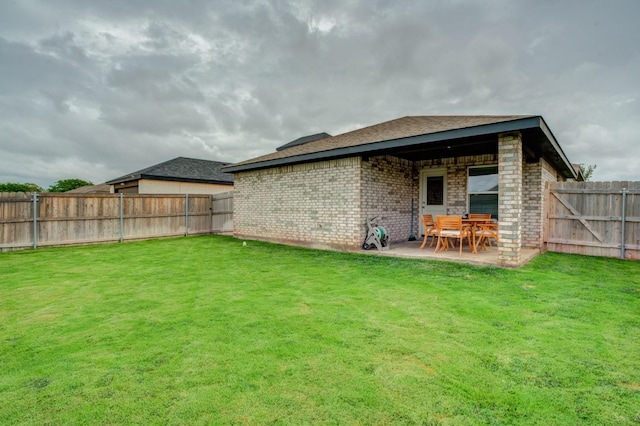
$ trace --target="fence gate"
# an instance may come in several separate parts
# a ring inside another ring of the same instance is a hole
[[[547,184],[546,194],[546,220],[544,232],[544,240],[549,251],[631,259],[640,259],[640,182],[554,182]]]
[[[212,231],[215,233],[233,233],[233,206],[234,192],[232,191],[212,195]]]

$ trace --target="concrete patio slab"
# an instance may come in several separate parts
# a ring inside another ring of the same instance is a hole
[[[490,247],[485,250],[479,249],[477,254],[471,252],[466,244],[463,247],[462,254],[456,249],[435,253],[435,247],[429,247],[429,242],[424,249],[420,249],[423,240],[417,240],[398,243],[391,243],[388,250],[380,251],[375,248],[362,252],[374,255],[391,256],[410,258],[451,261],[458,262],[481,265],[488,265],[499,266],[498,251],[496,246]],[[521,253],[522,257],[521,267],[540,253],[538,249],[527,248],[523,248]]]

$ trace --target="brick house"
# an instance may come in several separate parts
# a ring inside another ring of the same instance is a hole
[[[412,229],[420,230],[419,214],[464,214],[470,212],[489,212],[499,220],[498,261],[505,266],[518,266],[521,262],[522,247],[542,248],[544,196],[545,182],[578,179],[578,175],[541,116],[414,116],[400,118],[335,136],[320,134],[298,139],[279,148],[274,153],[227,166],[223,170],[234,174],[235,190],[234,213],[234,233],[236,237],[347,250],[359,249],[366,234],[366,219],[381,215],[392,242],[406,241]]]

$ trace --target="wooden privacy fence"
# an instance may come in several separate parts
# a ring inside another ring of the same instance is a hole
[[[212,224],[213,230],[218,233],[229,233],[233,232],[233,191],[221,193],[212,196]]]
[[[640,182],[553,182],[546,185],[546,221],[544,231],[544,240],[549,251],[631,259],[640,259]]]
[[[70,194],[48,193],[35,194],[13,193],[0,193],[0,251],[20,248],[120,241],[173,236],[202,234],[232,231],[233,192],[223,194],[209,195],[179,194],[175,195],[119,194]],[[218,204],[225,209],[221,212],[217,211]]]

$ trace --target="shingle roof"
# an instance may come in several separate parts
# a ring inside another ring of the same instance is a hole
[[[504,116],[408,116],[363,128],[332,137],[289,147],[273,153],[224,167],[225,171],[233,173],[251,170],[355,156],[384,155],[393,155],[412,160],[416,160],[449,156],[473,155],[488,154],[497,150],[497,134],[516,131],[521,132],[528,156],[535,158],[543,157],[550,161],[566,178],[576,178],[576,174],[566,156],[542,117],[534,115],[506,115]]]
[[[150,179],[174,181],[196,182],[200,183],[233,184],[233,175],[222,170],[222,167],[230,165],[230,163],[181,157],[178,157],[171,160],[151,166],[147,168],[134,172],[106,182],[108,184],[115,184],[140,179]]]
[[[339,149],[365,145],[380,142],[442,132],[451,130],[474,127],[497,123],[501,123],[535,116],[527,115],[511,115],[509,116],[409,116],[385,122],[316,141],[294,146],[259,157],[233,164],[233,169],[239,166],[254,164],[272,160],[282,159],[306,154],[317,153]]]
[[[96,193],[110,193],[110,186],[106,183],[102,183],[100,184],[83,186],[66,192],[67,193],[87,194]]]
[[[325,132],[316,134],[302,137],[295,140],[284,145],[277,147],[275,151],[281,151],[289,148],[295,146],[304,144],[331,137],[331,135]]]

